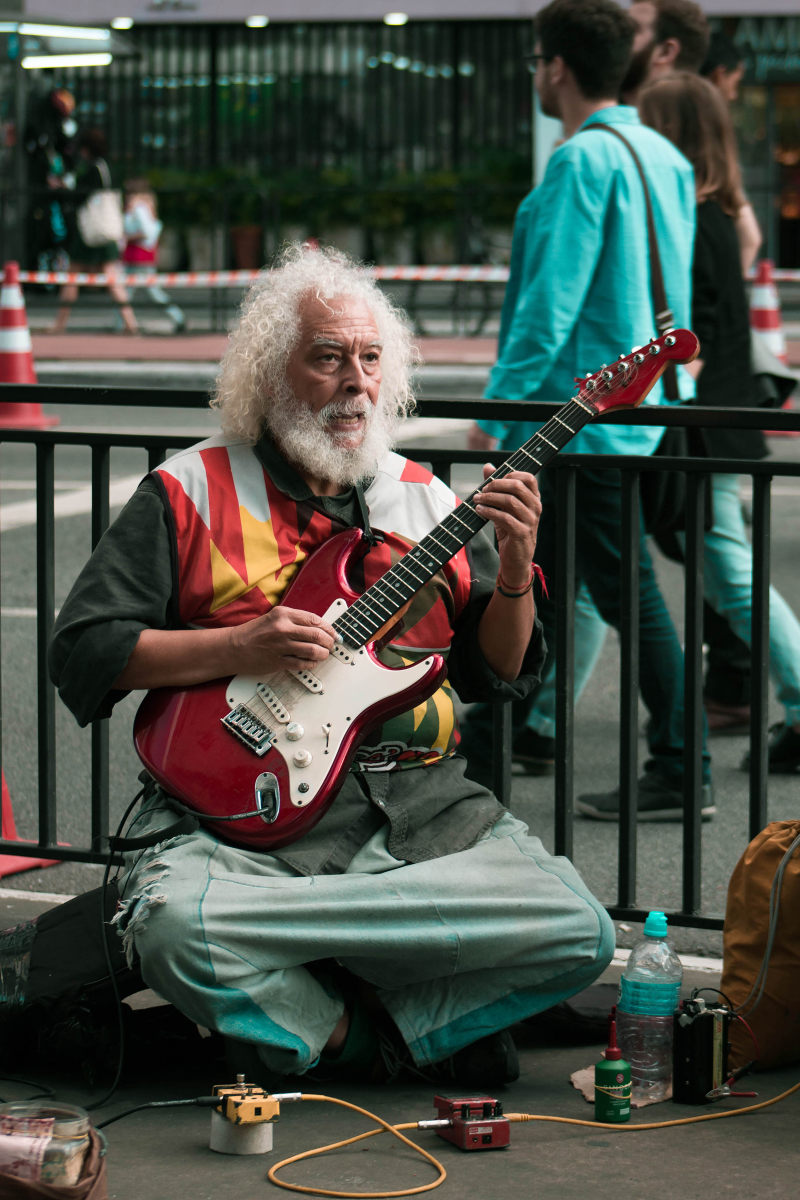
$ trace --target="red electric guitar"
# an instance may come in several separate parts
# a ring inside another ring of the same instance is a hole
[[[178,689],[162,688],[149,692],[136,713],[134,745],[144,765],[166,791],[197,812],[205,824],[222,838],[249,848],[266,849],[294,841],[317,822],[334,799],[357,750],[374,727],[429,698],[447,674],[444,659],[437,653],[404,668],[387,668],[376,657],[373,642],[395,623],[407,603],[484,524],[473,506],[474,492],[360,596],[348,584],[348,563],[365,552],[362,530],[352,528],[334,536],[313,554],[285,594],[284,604],[325,617],[343,639],[313,672],[280,672],[262,679],[242,675]],[[613,409],[637,406],[671,362],[684,363],[696,358],[700,345],[693,332],[677,328],[580,381],[579,392],[490,477],[499,479],[514,469],[537,472],[593,417]]]

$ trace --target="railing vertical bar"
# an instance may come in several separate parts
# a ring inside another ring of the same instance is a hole
[[[148,472],[152,471],[160,465],[164,460],[167,455],[163,449],[157,446],[149,445],[146,448],[148,467]]]
[[[437,461],[433,466],[433,474],[443,482],[447,487],[452,487],[451,479],[452,477],[452,462],[447,462]],[[476,479],[476,487],[478,481]]]
[[[753,478],[752,569],[751,659],[751,724],[749,822],[749,835],[751,839],[763,829],[767,822],[768,752],[767,730],[768,718],[769,644],[769,596],[771,565],[770,541],[771,537],[771,476],[759,475]]]
[[[109,830],[109,724],[107,720],[93,722],[91,728],[91,844],[94,849],[100,849],[104,838]],[[92,475],[91,544],[94,549],[108,526],[110,519],[109,487],[110,483],[110,447],[106,445],[93,445],[91,451]]]
[[[37,629],[36,634],[37,656],[37,723],[39,842],[43,845],[56,844],[56,750],[55,727],[55,691],[49,679],[47,667],[48,644],[55,613],[55,561],[54,470],[55,444],[36,443],[36,559]]]
[[[492,789],[500,802],[507,808],[511,809],[511,773],[512,733],[512,706],[510,702],[494,702],[491,706],[491,726],[492,734],[491,767]],[[493,541],[496,546],[496,538],[492,532]]]
[[[637,811],[632,799],[636,793],[638,770],[639,632],[640,610],[639,552],[641,509],[640,498],[640,478],[638,472],[623,472],[621,479],[621,508],[622,512],[620,582],[621,612],[620,635],[620,738],[618,864],[618,904],[627,907],[635,905],[637,878]]]
[[[687,478],[687,505],[684,572],[685,576],[684,603],[684,736],[683,759],[684,793],[682,874],[683,878],[682,904],[684,913],[698,912],[701,894],[701,862],[702,852],[701,829],[702,786],[702,673],[704,529],[708,475],[689,474]]]
[[[556,604],[555,656],[556,668],[555,721],[555,784],[554,845],[556,854],[572,857],[574,838],[574,617],[576,582],[576,547],[575,530],[577,474],[575,468],[562,468],[556,472],[558,539],[561,550],[557,557],[553,584]]]

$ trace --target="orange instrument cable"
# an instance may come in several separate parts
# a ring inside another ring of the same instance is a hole
[[[318,1094],[299,1093],[291,1098],[299,1100],[329,1102],[362,1114],[376,1123],[379,1127],[330,1144],[305,1151],[282,1160],[271,1167],[267,1176],[268,1180],[278,1187],[306,1194],[333,1197],[343,1200],[385,1200],[389,1198],[410,1196],[435,1189],[446,1180],[446,1171],[443,1165],[431,1154],[405,1136],[401,1131],[424,1128],[431,1123],[415,1121],[392,1125],[362,1107],[334,1097]],[[401,1190],[357,1192],[332,1190],[312,1186],[289,1183],[277,1178],[277,1172],[293,1163],[354,1144],[384,1132],[392,1134],[428,1161],[437,1172],[437,1178],[427,1184]],[[739,1108],[657,1122],[630,1124],[604,1123],[586,1119],[523,1113],[507,1113],[505,1117],[512,1123],[539,1121],[584,1126],[595,1130],[602,1129],[618,1132],[641,1132],[745,1115],[772,1106],[800,1090],[800,1081],[773,1098]]]

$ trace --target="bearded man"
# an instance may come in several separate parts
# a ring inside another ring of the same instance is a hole
[[[639,90],[649,80],[678,70],[699,71],[708,50],[710,35],[708,20],[701,7],[692,0],[634,0],[628,11],[636,27],[631,60],[621,86],[621,95],[625,104],[636,105]]]
[[[524,696],[537,679],[544,651],[530,586],[541,503],[533,475],[515,471],[481,486],[473,511],[495,530],[498,553],[481,531],[424,583],[378,653],[385,664],[413,663],[438,651],[447,659],[447,677],[433,694],[369,733],[323,816],[278,846],[241,845],[206,826],[170,837],[132,859],[121,883],[120,931],[146,982],[192,1020],[250,1048],[269,1071],[286,1076],[316,1070],[380,1080],[401,1062],[468,1084],[491,1088],[516,1079],[519,1067],[508,1026],[566,998],[595,980],[614,952],[613,925],[566,859],[552,858],[490,792],[464,778],[451,687],[465,700]],[[149,475],[99,544],[60,612],[49,657],[53,679],[80,724],[106,715],[129,689],[187,688],[242,673],[270,680],[283,673],[320,678],[343,637],[331,620],[282,600],[308,557],[348,526],[364,529],[368,552],[354,564],[355,590],[377,578],[456,508],[456,497],[438,479],[389,449],[412,400],[408,374],[413,355],[407,325],[365,272],[339,255],[295,247],[254,285],[223,360],[214,401],[222,416],[222,434],[174,456]],[[154,782],[136,819],[136,834],[168,826],[176,801]]]

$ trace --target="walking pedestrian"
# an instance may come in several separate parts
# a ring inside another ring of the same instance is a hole
[[[129,179],[125,185],[125,199],[124,222],[125,243],[122,258],[128,272],[132,274],[147,274],[156,270],[158,244],[164,226],[158,217],[156,195],[145,178]],[[146,287],[147,295],[153,303],[164,309],[172,324],[172,334],[184,332],[186,325],[184,314],[180,307],[171,301],[165,290],[159,284],[151,284]],[[132,299],[137,286],[132,284],[130,293]]]
[[[639,111],[645,123],[665,134],[694,166],[698,206],[697,234],[694,253],[692,327],[701,341],[701,357],[696,363],[697,402],[703,406],[751,406],[755,404],[751,375],[748,303],[740,268],[739,246],[734,223],[742,202],[735,138],[725,102],[717,88],[697,75],[683,72],[650,83],[640,92]],[[752,608],[752,550],[746,535],[740,500],[740,475],[715,473],[711,479],[714,525],[704,536],[704,594],[711,607],[729,621],[734,633],[750,647]],[[769,771],[777,773],[800,771],[800,622],[779,593],[769,588],[769,667],[784,714],[784,721],[772,728],[768,750]],[[765,438],[759,430],[707,429],[702,432],[710,457],[759,459],[767,454]]]
[[[536,89],[543,111],[563,122],[565,140],[552,154],[542,181],[521,204],[515,224],[510,277],[503,308],[497,361],[491,373],[486,396],[562,402],[572,394],[574,377],[618,356],[620,347],[645,343],[657,327],[652,296],[644,191],[630,147],[639,155],[649,185],[666,289],[678,326],[689,323],[691,256],[695,215],[692,168],[665,138],[642,126],[635,109],[617,104],[634,39],[634,22],[613,0],[553,0],[536,18]],[[644,532],[637,545],[640,586],[640,687],[652,718],[648,735],[650,756],[639,784],[639,816],[644,819],[683,819],[683,652],[657,581]],[[620,473],[588,467],[577,473],[576,570],[604,620],[619,629],[622,502]],[[664,430],[591,423],[570,443],[574,452],[652,454]],[[540,526],[538,562],[552,580],[561,548],[557,531],[554,471],[539,475],[546,510]],[[490,711],[485,705],[468,713],[463,744],[472,770],[485,778],[490,740]],[[471,448],[514,448],[534,432],[531,427],[487,420],[472,428]],[[619,810],[619,789],[583,798],[577,808],[586,815],[616,820]],[[709,755],[702,747],[702,815],[713,816]],[[553,646],[555,603],[552,594],[537,601],[549,646]],[[678,368],[679,395],[687,398],[693,391],[690,375]],[[516,711],[514,739],[524,736],[524,713]],[[660,403],[664,391],[658,383],[648,399]]]
[[[138,334],[138,326],[125,289],[118,278],[122,231],[121,206],[119,214],[119,240],[110,236],[89,245],[86,239],[86,228],[81,232],[80,211],[103,192],[110,198],[113,194],[110,172],[106,161],[107,145],[105,134],[100,129],[89,129],[80,135],[78,141],[78,157],[82,167],[77,170],[75,197],[75,204],[69,214],[70,229],[69,246],[70,271],[79,272],[100,272],[106,276],[106,286],[113,300],[118,306],[125,332],[129,334]],[[78,297],[79,286],[71,281],[62,287],[58,312],[51,332],[61,333],[66,330],[73,305]]]

